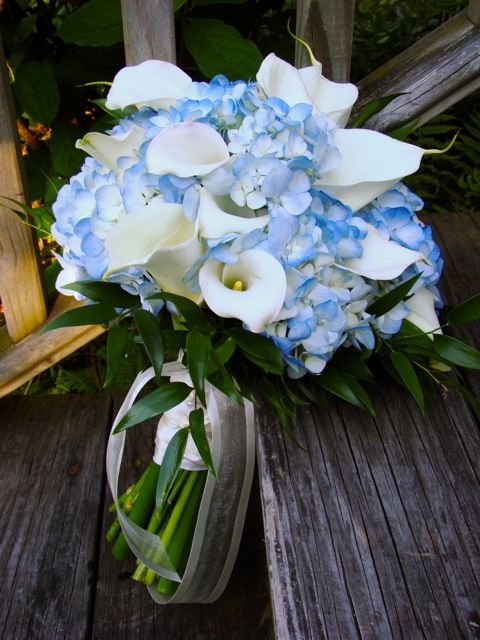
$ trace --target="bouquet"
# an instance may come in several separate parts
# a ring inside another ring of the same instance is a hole
[[[346,127],[358,90],[351,84],[337,84],[323,77],[320,62],[299,70],[270,53],[263,62],[254,81],[235,81],[218,75],[209,82],[196,82],[173,64],[152,60],[119,71],[103,106],[116,122],[108,133],[89,132],[76,146],[88,154],[80,173],[59,190],[52,233],[63,250],[57,289],[91,302],[54,320],[48,328],[77,324],[108,324],[108,383],[119,369],[131,336],[143,345],[152,367],[139,374],[114,424],[107,457],[107,470],[118,516],[108,534],[115,557],[122,558],[132,549],[139,562],[133,577],[146,584],[158,602],[211,601],[221,593],[236,553],[253,469],[252,403],[264,402],[275,412],[284,428],[291,430],[299,404],[327,404],[331,394],[373,413],[375,409],[365,386],[384,370],[412,394],[422,409],[430,389],[460,388],[478,413],[478,405],[454,374],[458,365],[480,369],[480,354],[464,343],[443,333],[445,325],[461,325],[480,317],[478,296],[447,312],[441,324],[437,313],[443,305],[436,287],[443,263],[430,229],[416,217],[424,203],[399,180],[417,170],[425,150],[374,131]],[[126,429],[160,414],[153,460],[135,485],[118,497],[117,484]],[[154,378],[156,387],[135,403],[138,392]]]

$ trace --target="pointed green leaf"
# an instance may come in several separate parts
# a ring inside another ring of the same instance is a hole
[[[148,297],[149,300],[154,299],[159,299],[171,302],[175,305],[184,318],[187,324],[190,328],[199,327],[203,329],[211,327],[212,323],[211,319],[198,305],[188,298],[175,294],[165,292],[161,292]]]
[[[114,307],[109,304],[103,303],[98,303],[81,307],[67,311],[61,315],[54,319],[41,329],[40,333],[44,333],[58,328],[67,327],[87,325],[94,325],[98,324],[103,325],[107,324],[118,316]]]
[[[82,46],[108,46],[122,42],[123,37],[121,9],[119,0],[90,0],[79,8],[65,17],[57,31],[56,35],[66,42]]]
[[[232,378],[226,368],[222,365],[220,361],[216,360],[214,354],[212,357],[215,363],[215,370],[207,373],[207,379],[211,384],[217,388],[234,402],[242,406],[243,402],[242,397],[238,391]]]
[[[480,294],[477,294],[454,307],[448,314],[447,319],[449,324],[453,326],[460,326],[472,323],[480,320]]]
[[[419,125],[421,118],[417,117],[399,127],[393,130],[388,132],[389,136],[398,140],[403,140],[409,136]]]
[[[44,65],[35,61],[22,63],[18,69],[15,77],[14,90],[22,109],[29,117],[34,122],[39,122],[49,126],[57,114],[60,102],[60,96],[56,79],[50,70]]]
[[[369,396],[361,384],[353,377],[346,375],[346,379],[350,387],[359,400],[360,400],[373,417],[375,417],[376,413],[373,403],[371,401]]]
[[[450,336],[442,335],[435,335],[433,346],[436,353],[443,359],[450,363],[470,369],[480,370],[480,352],[459,340]]]
[[[205,388],[205,379],[209,357],[211,352],[211,338],[196,330],[191,330],[187,336],[186,347],[188,362],[189,373],[193,383],[196,392],[202,404],[206,407]]]
[[[134,320],[146,351],[154,369],[157,382],[160,382],[164,360],[164,341],[161,329],[154,315],[149,311],[142,309],[138,309],[133,313]]]
[[[121,420],[115,428],[114,433],[118,433],[135,425],[169,410],[186,399],[193,389],[184,383],[180,382],[174,382],[172,383],[167,383],[156,389],[136,402]]]
[[[397,93],[373,99],[366,104],[348,127],[355,128],[360,128],[372,117],[384,109],[391,101],[404,94],[400,93]]]
[[[442,380],[447,387],[452,387],[458,390],[466,400],[469,404],[476,418],[480,421],[480,404],[476,397],[468,388],[461,384],[457,383],[450,378]]]
[[[243,352],[245,357],[264,370],[276,374],[282,374],[284,366],[283,360],[279,351],[272,341],[265,337],[255,333],[249,332],[239,328],[234,328],[230,333],[233,339]]]
[[[366,408],[363,402],[357,396],[353,389],[351,382],[352,379],[345,376],[331,367],[327,367],[320,375],[313,378],[314,382],[332,394],[346,401],[355,406],[364,410]]]
[[[336,369],[355,378],[367,381],[371,381],[375,378],[372,373],[363,360],[360,354],[351,348],[346,349],[340,349],[335,353],[333,361]]]
[[[204,421],[204,413],[202,407],[191,411],[189,415],[189,419],[190,433],[203,461],[205,465],[215,478],[218,479],[211,455],[209,443],[206,432]]]
[[[80,293],[90,300],[97,302],[107,303],[113,306],[125,309],[132,308],[139,305],[139,297],[128,293],[119,284],[102,281],[94,281],[86,280],[71,283],[67,285],[63,285],[63,288]]]
[[[129,339],[128,331],[121,324],[116,324],[111,327],[108,333],[106,352],[107,354],[107,374],[104,385],[104,388],[109,386],[112,383],[121,367],[124,360],[128,345]]]
[[[376,300],[367,308],[367,312],[378,317],[382,316],[396,306],[400,302],[405,299],[415,283],[416,283],[422,274],[419,273],[399,285]]]
[[[176,432],[168,444],[163,458],[161,463],[160,472],[158,479],[156,493],[156,505],[159,510],[163,509],[170,490],[174,482],[179,470],[186,446],[189,433],[188,426]]]
[[[390,352],[390,359],[397,373],[407,388],[415,399],[421,410],[424,414],[425,407],[423,391],[414,368],[409,359],[402,352]]]

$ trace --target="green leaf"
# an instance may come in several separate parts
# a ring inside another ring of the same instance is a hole
[[[106,98],[99,98],[97,99],[90,99],[90,101],[96,105],[112,118],[115,121],[128,116],[134,113],[136,109],[132,107],[127,107],[124,109],[115,109],[113,110],[106,107]],[[95,83],[87,83],[94,85],[101,84],[97,82]],[[109,85],[112,83],[108,83]]]
[[[174,12],[177,12],[180,8],[186,4],[187,0],[173,0],[174,4]]]
[[[169,301],[175,305],[184,318],[187,325],[191,328],[199,327],[205,329],[212,326],[212,322],[210,318],[198,305],[188,298],[175,294],[165,292],[161,292],[148,297],[147,300],[158,299]]]
[[[230,330],[231,337],[242,350],[245,356],[250,360],[266,371],[277,374],[283,374],[283,360],[279,351],[272,341],[260,335],[239,328]]]
[[[423,414],[425,411],[425,407],[423,391],[414,368],[409,359],[402,352],[390,352],[390,359],[397,373],[407,388],[415,399]]]
[[[206,407],[205,388],[205,379],[209,357],[211,352],[211,338],[208,336],[196,330],[191,330],[187,336],[186,347],[188,362],[189,373],[193,383],[196,392],[202,404]]]
[[[480,294],[478,294],[464,301],[452,309],[448,314],[447,319],[449,324],[453,326],[461,326],[475,322],[480,320]]]
[[[116,307],[127,309],[135,307],[139,305],[139,298],[126,292],[119,284],[102,281],[92,281],[86,280],[72,283],[62,286],[66,289],[77,291],[89,299],[98,302],[107,303]]]
[[[400,302],[405,299],[415,283],[416,283],[422,274],[419,273],[399,285],[376,300],[367,308],[367,312],[378,317],[382,316],[396,306]]]
[[[351,348],[347,349],[340,349],[334,354],[333,363],[336,369],[355,378],[367,381],[371,381],[375,378],[372,373],[363,360],[360,354]]]
[[[161,378],[165,351],[162,331],[154,315],[150,312],[140,308],[133,313],[134,320],[142,340],[148,356],[153,366],[158,384]]]
[[[78,171],[84,159],[84,153],[75,148],[75,142],[81,135],[79,127],[71,124],[62,122],[55,125],[52,129],[51,137],[48,144],[51,154],[52,162],[54,170],[61,176],[66,177],[70,176]]]
[[[389,132],[388,135],[393,138],[400,140],[403,140],[409,136],[419,125],[421,118],[417,117],[403,125]]]
[[[124,361],[128,346],[129,340],[129,335],[127,330],[120,324],[115,324],[109,329],[106,348],[107,360],[107,373],[104,385],[104,388],[110,386],[121,368]]]
[[[375,115],[381,111],[392,101],[403,94],[401,93],[397,93],[374,99],[368,102],[362,109],[349,126],[352,128],[360,128],[374,115]]]
[[[186,446],[189,433],[188,426],[176,432],[168,444],[161,464],[156,491],[156,505],[159,510],[162,510],[180,468],[181,461],[183,457]]]
[[[107,46],[123,42],[122,22],[120,0],[91,0],[65,18],[56,33],[59,38],[66,42],[82,46]]]
[[[435,351],[440,357],[450,363],[470,369],[480,370],[480,352],[461,341],[450,336],[442,335],[435,335],[433,345]]]
[[[441,381],[448,387],[452,387],[458,390],[466,400],[469,404],[476,418],[480,421],[480,404],[477,399],[477,398],[468,388],[461,384],[457,383],[450,378]]]
[[[263,57],[257,46],[250,40],[242,38],[241,34],[232,26],[226,24],[220,20],[208,19],[190,21],[187,27],[185,36],[187,49],[194,59],[202,73],[208,78],[212,77],[218,74],[223,74],[231,80],[246,79],[254,77],[262,62]]]
[[[357,407],[365,410],[366,407],[363,401],[358,397],[353,389],[352,382],[353,378],[350,378],[337,371],[330,366],[312,380],[327,391]]]
[[[217,388],[234,402],[240,405],[243,405],[243,400],[231,376],[227,370],[216,358],[213,352],[212,357],[215,367],[213,371],[207,373],[207,378],[210,383]]]
[[[202,407],[191,411],[189,415],[189,419],[190,433],[203,461],[205,465],[215,478],[217,480],[217,475],[211,455],[209,443],[205,429],[204,418],[204,413]]]
[[[96,303],[67,311],[54,319],[41,329],[40,333],[44,333],[58,328],[67,327],[87,325],[105,325],[117,317],[117,313],[114,307],[109,304],[103,303]]]
[[[376,414],[374,406],[371,401],[369,396],[361,384],[353,377],[346,375],[345,377],[349,385],[353,392],[357,397],[363,404],[370,413],[374,418]]]
[[[56,80],[50,70],[38,62],[24,62],[17,71],[14,87],[15,93],[18,100],[23,111],[27,114],[31,121],[49,125],[55,117],[58,111],[60,100],[59,92]]]
[[[229,336],[227,339],[215,348],[215,352],[216,356],[221,363],[224,364],[230,360],[233,355],[235,351],[236,347],[235,341]]]
[[[185,400],[191,392],[192,388],[184,383],[180,382],[174,382],[172,383],[167,383],[156,389],[135,403],[129,411],[125,415],[116,427],[113,433],[118,433],[146,420],[156,416],[167,411]]]

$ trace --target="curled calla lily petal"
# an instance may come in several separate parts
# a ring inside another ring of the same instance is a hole
[[[381,235],[372,225],[367,224],[368,231],[366,237],[359,241],[363,249],[362,257],[344,260],[343,266],[354,273],[375,280],[390,280],[397,277],[409,266],[419,260],[425,260],[425,256],[419,252],[408,249],[394,241],[388,240]]]
[[[110,135],[94,132],[86,134],[83,139],[77,140],[76,144],[76,148],[82,150],[99,162],[110,169],[117,170],[117,159],[124,156],[136,156],[140,147],[144,140],[144,133],[141,127],[135,125],[127,132],[114,135]]]
[[[409,312],[406,319],[428,334],[433,341],[432,333],[442,333],[437,315],[435,309],[435,299],[433,293],[426,288],[422,287],[417,290],[406,302]]]
[[[110,109],[123,109],[131,104],[139,107],[146,105],[155,108],[168,106],[175,99],[183,97],[187,89],[192,82],[191,78],[174,64],[157,60],[148,60],[137,65],[124,68],[117,73],[107,97],[106,106]]]
[[[197,300],[199,295],[192,294],[182,280],[185,273],[203,253],[203,247],[198,238],[197,225],[185,219],[182,205],[166,203],[156,199],[134,212],[124,217],[108,234],[105,241],[105,247],[108,257],[107,275],[131,267],[142,267],[149,272],[158,284],[167,291]]]
[[[346,124],[352,107],[358,96],[358,90],[354,85],[347,83],[337,83],[327,80],[322,74],[322,66],[318,64],[298,70],[294,67],[271,53],[264,60],[257,74],[258,83],[268,97],[277,97],[282,99],[291,106],[300,103],[312,104],[315,111],[321,112],[341,126]]]
[[[225,265],[213,259],[208,260],[199,273],[199,282],[202,294],[206,303],[214,313],[222,317],[239,319],[246,323],[251,331],[257,333],[262,331],[268,324],[274,320],[282,307],[286,292],[286,278],[284,270],[279,261],[269,254],[261,250],[251,249],[240,253],[237,263]],[[242,284],[244,290],[239,291],[232,288],[238,282]]]
[[[418,169],[425,150],[410,144],[405,143],[374,131],[363,129],[337,129],[332,132],[333,143],[340,152],[342,159],[336,168],[324,174],[314,185],[342,201],[356,211],[392,186],[403,177],[409,175]]]
[[[256,229],[260,229],[266,226],[270,219],[270,215],[263,215],[255,218],[255,212],[251,209],[247,207],[238,207],[232,200],[228,205],[229,212],[225,211],[219,202],[220,199],[216,198],[205,189],[202,189],[200,196],[199,215],[199,227],[201,236],[207,239],[219,238],[228,233],[239,233],[244,234]]]
[[[227,146],[220,134],[211,127],[205,124],[194,122],[184,122],[168,126],[153,138],[147,150],[146,157],[146,165],[149,172],[160,175],[172,173],[180,177],[202,176],[206,175],[229,160],[230,155]]]

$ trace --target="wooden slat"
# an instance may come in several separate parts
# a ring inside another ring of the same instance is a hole
[[[480,25],[480,0],[470,0],[469,4],[467,9],[468,17],[472,23],[476,25]]]
[[[480,506],[480,441],[478,427],[463,399],[453,392],[444,400],[431,400],[425,419],[411,398],[397,388],[373,390],[378,415],[376,419],[345,405],[339,406],[330,414],[319,410],[302,412],[295,435],[306,451],[294,446],[267,414],[259,414],[258,449],[267,549],[277,639],[370,638],[394,639],[401,638],[429,639],[476,638],[480,627],[480,551],[478,517]],[[474,216],[452,214],[433,217],[446,263],[445,299],[448,304],[478,292],[480,225]],[[479,375],[467,376],[473,388],[480,392]],[[479,327],[463,332],[479,341]]]
[[[0,353],[0,397],[9,393],[43,371],[47,369],[103,333],[105,329],[101,326],[95,325],[59,329],[44,334],[34,331],[17,344],[12,345]],[[65,311],[76,307],[80,304],[71,297],[60,296],[48,320],[50,320]]]
[[[218,601],[209,605],[175,605],[161,606],[154,603],[143,586],[128,578],[135,566],[133,561],[120,562],[113,559],[110,547],[104,542],[106,530],[114,518],[107,510],[112,498],[107,489],[98,575],[93,636],[97,640],[121,640],[158,637],[173,640],[216,640],[233,639],[270,640],[272,636],[272,626],[260,509],[258,487],[254,487],[244,535],[236,565],[227,589]],[[154,420],[150,426],[144,425],[131,431],[128,436],[124,460],[126,473],[124,480],[126,486],[138,478],[140,471],[151,459],[154,439]]]
[[[126,60],[128,65],[134,65],[148,59],[158,59],[174,63],[176,58],[175,51],[175,40],[173,4],[172,0],[122,0],[122,14],[124,34]]]
[[[94,593],[98,527],[102,504],[106,429],[111,417],[111,400],[105,396],[79,396],[11,397],[0,401],[0,481],[3,499],[0,514],[1,545],[0,558],[0,595],[2,603],[0,610],[0,636],[5,639],[83,640],[88,637],[91,620],[91,603]]]
[[[0,38],[0,259],[0,292],[9,333],[13,341],[19,341],[44,321],[46,317],[46,309],[40,274],[31,229],[22,223],[18,216],[11,211],[5,198],[10,198],[25,202],[25,194],[15,117],[2,43]]]
[[[322,63],[324,76],[338,82],[347,82],[350,76],[355,0],[298,0],[296,18],[297,24],[296,31],[298,36],[310,45],[316,58]],[[304,47],[296,42],[295,61],[297,67],[301,67],[311,65]]]
[[[405,94],[395,99],[381,112],[370,119],[365,126],[381,131],[388,131],[419,117],[419,126],[445,110],[480,87],[480,28],[470,20],[465,10],[426,36],[409,48],[372,73],[359,83],[360,97],[354,108],[353,116],[368,102],[376,97],[399,93]]]

